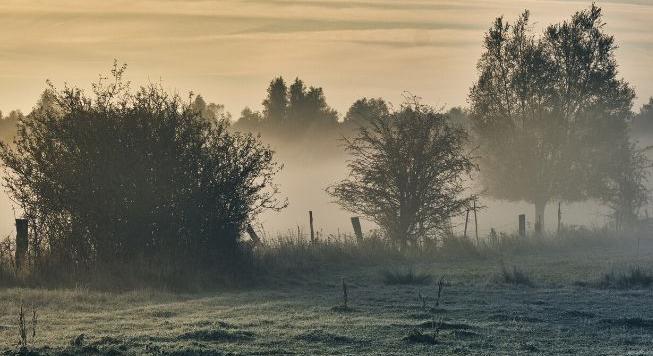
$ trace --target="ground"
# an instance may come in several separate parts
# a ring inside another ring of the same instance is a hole
[[[620,247],[583,248],[561,254],[546,253],[476,259],[443,260],[411,265],[324,269],[320,272],[283,278],[270,286],[188,295],[149,291],[110,293],[78,289],[70,290],[0,289],[0,348],[7,353],[19,351],[18,310],[21,299],[26,306],[28,325],[31,320],[31,304],[37,307],[36,337],[29,340],[29,349],[40,353],[97,354],[200,354],[275,355],[296,354],[319,355],[349,354],[420,355],[424,354],[453,355],[483,354],[490,355],[540,354],[545,355],[653,355],[653,314],[651,289],[608,289],[591,286],[606,272],[636,264],[650,270],[653,266],[653,243],[643,243],[638,247],[626,242]],[[385,285],[381,270],[401,270],[405,268],[431,273],[436,279],[428,285]],[[510,268],[515,265],[530,276],[533,286],[506,284],[499,277],[501,263]],[[434,305],[438,278],[443,274],[446,281],[439,307]],[[348,287],[348,308],[342,308],[342,277]],[[419,295],[425,296],[426,304],[420,301]]]

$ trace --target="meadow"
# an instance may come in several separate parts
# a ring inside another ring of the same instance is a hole
[[[356,248],[354,242],[334,242],[315,245],[290,240],[262,247],[257,259],[262,271],[257,283],[196,292],[176,292],[148,289],[111,292],[78,287],[69,289],[7,288],[0,290],[0,349],[6,354],[20,353],[19,312],[22,302],[28,345],[22,354],[101,354],[242,355],[425,354],[458,355],[472,354],[501,355],[508,354],[653,355],[653,311],[649,307],[652,301],[653,241],[642,238],[548,238],[506,241],[501,247],[471,248],[471,244],[439,249],[438,253],[409,256],[405,254],[385,255],[369,246]],[[33,310],[36,310],[35,335],[33,331]]]

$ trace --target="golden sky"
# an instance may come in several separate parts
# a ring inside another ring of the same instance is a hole
[[[0,109],[6,111],[16,108],[29,112],[48,78],[60,87],[64,82],[86,86],[109,68],[115,58],[129,65],[128,76],[135,84],[161,80],[166,88],[181,93],[192,91],[202,94],[207,100],[224,104],[235,116],[246,105],[259,109],[269,79],[280,74],[291,79],[298,76],[310,84],[324,87],[328,102],[342,113],[358,97],[383,97],[398,103],[404,90],[423,97],[425,102],[440,106],[465,105],[468,90],[476,76],[475,65],[480,53],[483,34],[495,17],[502,15],[513,20],[527,7],[537,30],[589,6],[590,1],[516,0],[472,0],[468,1],[424,0],[141,0],[118,1],[97,0],[0,0]],[[637,107],[653,93],[653,0],[597,1],[604,10],[607,31],[614,34],[620,47],[618,57],[621,73],[638,91]]]

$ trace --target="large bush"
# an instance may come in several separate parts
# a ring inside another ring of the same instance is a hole
[[[91,268],[117,272],[127,265],[130,272],[151,271],[162,274],[227,267],[233,261],[238,249],[239,237],[247,222],[263,209],[278,209],[283,206],[277,199],[277,190],[271,179],[279,168],[273,160],[273,152],[252,136],[229,132],[226,118],[203,114],[191,98],[187,101],[176,95],[167,94],[160,86],[151,85],[132,92],[123,78],[124,67],[114,66],[111,78],[102,78],[93,86],[92,95],[87,95],[80,88],[68,87],[57,91],[51,84],[32,113],[19,121],[18,135],[13,145],[0,144],[0,156],[6,167],[5,186],[33,224],[30,236],[34,260],[54,262],[72,272],[83,272]]]

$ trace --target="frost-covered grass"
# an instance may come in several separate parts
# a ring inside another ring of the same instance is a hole
[[[596,284],[607,273],[627,272],[635,265],[644,273],[653,270],[653,243],[642,241],[637,252],[631,244],[569,250],[562,253],[539,253],[507,255],[492,257],[410,262],[398,260],[386,265],[337,266],[275,277],[272,282],[254,288],[207,292],[200,294],[177,294],[148,290],[119,293],[100,292],[82,289],[54,290],[13,288],[0,290],[0,351],[18,351],[18,311],[21,301],[29,312],[34,304],[38,314],[37,332],[29,350],[49,354],[65,352],[72,354],[284,354],[550,354],[653,354],[653,310],[650,306],[653,296],[651,288],[635,286],[629,289],[603,288]],[[437,292],[436,279],[428,284],[386,285],[382,271],[395,270],[415,270],[435,276],[446,276],[446,285],[437,308],[434,303]],[[502,281],[502,265],[527,272],[532,285],[513,284]],[[348,285],[348,309],[337,308],[342,302],[342,278]]]

